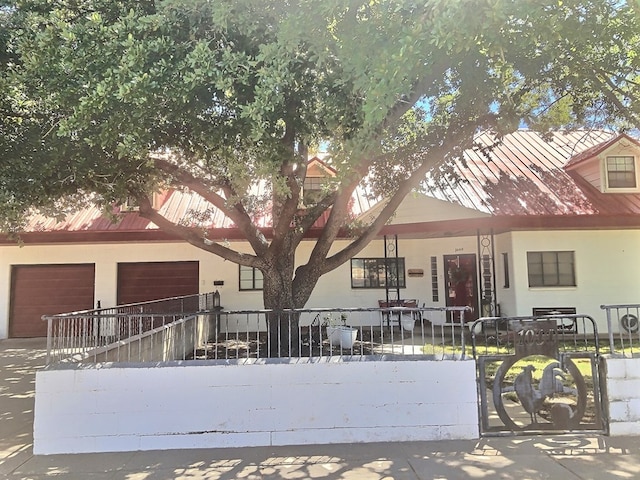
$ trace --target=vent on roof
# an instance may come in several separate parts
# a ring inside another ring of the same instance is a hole
[[[138,212],[140,209],[135,198],[132,196],[127,196],[124,202],[120,206],[120,213],[134,212]],[[162,202],[163,202],[161,194],[155,193],[151,196],[152,208],[157,209],[160,207]]]
[[[122,212],[137,212],[139,211],[139,207],[137,204],[136,199],[131,196],[127,196],[125,200],[121,205],[120,210]]]

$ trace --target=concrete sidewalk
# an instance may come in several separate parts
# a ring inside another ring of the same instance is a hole
[[[552,479],[573,480],[640,479],[640,437],[622,438],[577,435],[495,438],[470,441],[454,441],[272,447],[229,449],[183,450],[67,455],[33,456],[32,441],[35,371],[44,365],[44,340],[0,340],[0,479],[42,479],[46,478],[151,480],[160,479],[347,479],[377,480],[472,479]]]

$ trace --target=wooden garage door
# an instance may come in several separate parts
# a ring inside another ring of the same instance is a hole
[[[148,301],[178,296],[199,294],[199,262],[147,262],[145,263],[118,263],[118,284],[117,301],[118,305]]]
[[[47,336],[47,323],[41,320],[42,315],[63,313],[94,308],[95,268],[93,264],[66,264],[64,265],[21,265],[12,267],[9,331],[9,337],[36,337]]]

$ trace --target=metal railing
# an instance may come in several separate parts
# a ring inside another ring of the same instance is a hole
[[[612,354],[619,354],[632,357],[640,353],[640,330],[639,326],[640,312],[640,304],[621,304],[619,305],[601,305],[601,309],[605,310],[606,314],[609,342],[610,349]]]
[[[474,358],[478,355],[513,355],[518,348],[526,348],[530,345],[554,344],[560,352],[583,353],[600,353],[600,345],[597,324],[593,318],[587,315],[575,314],[555,314],[551,315],[510,317],[483,317],[473,322],[469,327],[472,335],[472,351]],[[553,330],[553,338],[536,338],[536,329],[526,328],[536,324],[541,325],[546,322],[553,327],[543,331],[549,332]]]
[[[374,308],[314,309],[222,311],[212,307],[206,298],[191,305],[198,305],[192,311],[160,312],[151,307],[123,312],[120,307],[108,312],[104,310],[43,317],[49,322],[47,365],[65,362],[99,363],[104,362],[142,362],[206,360],[239,360],[243,359],[339,356],[425,355],[440,359],[463,359],[466,354],[465,336],[469,331],[464,321],[468,307]]]
[[[67,359],[83,357],[89,351],[97,352],[116,342],[122,343],[132,338],[140,338],[149,332],[162,328],[187,316],[192,316],[198,312],[215,310],[215,303],[219,303],[219,295],[216,291],[203,294],[174,297],[152,301],[135,303],[106,308],[101,308],[55,315],[45,315],[41,318],[47,322],[47,365]]]

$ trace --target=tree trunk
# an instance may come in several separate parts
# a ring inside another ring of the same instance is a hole
[[[278,357],[299,356],[299,315],[294,315],[284,310],[304,307],[304,303],[300,304],[296,302],[293,289],[294,259],[294,252],[283,249],[273,260],[269,268],[263,271],[263,299],[265,308],[272,311],[267,316],[267,326],[269,338],[269,357]]]

